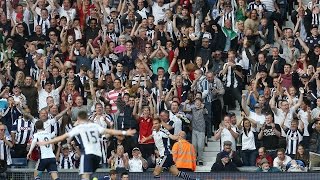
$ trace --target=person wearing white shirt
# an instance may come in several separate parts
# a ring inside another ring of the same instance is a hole
[[[275,92],[272,92],[272,97],[269,103],[271,109],[274,114],[274,123],[281,125],[283,120],[284,121],[286,122],[285,126],[290,127],[291,122],[293,117],[292,117],[295,112],[300,106],[303,100],[303,96],[304,90],[300,88],[300,90],[299,88],[300,94],[298,102],[291,107],[289,107],[289,102],[285,100],[281,101],[280,104],[280,109],[276,107],[275,97],[276,98]],[[284,131],[281,128],[281,133],[284,138],[286,136]]]
[[[144,169],[147,169],[148,165],[147,161],[143,158],[139,148],[135,147],[132,151],[132,156],[134,156],[130,159],[129,160],[128,166],[129,172],[143,172]]]
[[[287,170],[286,169],[287,164],[292,160],[290,156],[285,155],[285,150],[282,148],[281,148],[277,150],[277,156],[274,160],[273,163],[273,167],[275,167],[283,171]]]
[[[316,102],[317,106],[316,108],[312,109],[311,114],[311,119],[319,118],[320,116],[320,97],[318,97]]]
[[[160,20],[164,20],[165,16],[165,11],[169,9],[176,5],[178,2],[178,0],[174,0],[174,1],[170,3],[164,4],[164,0],[158,0],[155,2],[154,2],[151,0],[147,0],[148,4],[152,7],[152,12],[154,17],[154,21],[156,25]]]
[[[220,139],[221,145],[221,152],[223,149],[223,142],[227,141],[231,141],[232,143],[232,150],[236,151],[236,139],[237,139],[239,135],[235,127],[231,125],[231,120],[230,116],[226,115],[223,120],[224,121],[220,123],[219,128],[215,133],[214,137],[216,141]]]
[[[262,114],[262,108],[259,103],[255,104],[254,108],[254,112],[250,111],[248,106],[247,103],[246,95],[244,93],[242,96],[242,106],[243,110],[247,116],[251,119],[253,119],[256,123],[257,124],[260,126],[262,126],[265,122],[265,115]]]
[[[52,82],[49,81],[43,82],[46,78],[44,72],[40,75],[40,76],[37,82],[38,92],[38,97],[39,103],[38,108],[39,112],[42,108],[47,107],[46,99],[48,96],[52,96],[54,100],[54,104],[59,105],[60,99],[60,93],[64,87],[65,83],[65,79],[66,78],[62,77],[61,85],[58,88],[54,89],[53,88]],[[43,88],[41,83],[45,84],[44,85],[44,88]]]
[[[143,19],[147,19],[147,17],[149,13],[149,8],[144,7],[144,0],[138,0],[138,2],[137,7],[138,5],[136,12],[139,13],[142,18]]]
[[[60,17],[64,17],[63,16],[67,18],[67,22],[71,21],[75,18],[76,14],[76,10],[74,8],[70,8],[72,7],[71,2],[70,0],[63,0],[63,3],[62,8],[60,5],[56,4],[58,9],[58,14],[59,12]]]
[[[47,144],[49,145],[44,145],[40,146],[40,155],[41,155],[39,163],[37,169],[34,173],[34,178],[39,180],[41,176],[43,171],[47,170],[50,174],[53,180],[60,180],[58,176],[57,169],[55,154],[53,153],[53,149],[51,144]],[[27,155],[28,160],[30,158],[33,150],[36,146],[37,141],[49,141],[51,138],[51,134],[44,130],[44,123],[41,121],[37,121],[35,124],[36,130],[37,128],[37,133],[34,134],[34,137],[32,141],[31,146]]]

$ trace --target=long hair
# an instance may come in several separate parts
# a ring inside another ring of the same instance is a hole
[[[245,118],[243,118],[243,120],[242,124],[245,135],[248,136],[248,134],[251,130],[251,123],[249,119]],[[250,126],[249,129],[246,129],[244,126],[245,121],[249,121],[250,122]]]
[[[66,130],[66,126],[69,124],[73,125],[72,124],[71,117],[67,114],[66,114],[62,116],[61,124],[59,128],[60,128],[60,134],[64,134]]]

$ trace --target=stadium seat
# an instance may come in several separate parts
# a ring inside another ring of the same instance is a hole
[[[25,158],[12,158],[12,162],[11,167],[18,168],[22,168],[27,166],[27,159]]]

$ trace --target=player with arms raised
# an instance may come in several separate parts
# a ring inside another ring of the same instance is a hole
[[[40,153],[41,155],[37,170],[35,170],[34,177],[35,180],[39,180],[42,175],[43,171],[47,170],[50,174],[52,179],[55,180],[60,180],[60,178],[58,177],[56,160],[55,155],[53,152],[53,149],[51,144],[47,144],[47,145],[40,146]],[[37,128],[37,133],[34,134],[32,139],[31,146],[27,155],[27,158],[30,159],[33,150],[36,146],[37,142],[42,141],[49,142],[47,141],[51,140],[52,134],[46,131],[45,130],[43,121],[37,121],[35,124],[36,130]]]
[[[80,165],[79,169],[80,169],[81,180],[89,180],[92,173],[98,168],[101,158],[102,154],[100,148],[101,150],[100,135],[104,134],[117,135],[122,135],[133,136],[137,131],[130,129],[126,131],[108,129],[102,128],[99,124],[89,122],[88,119],[87,112],[83,111],[79,111],[77,119],[78,125],[74,127],[71,131],[48,141],[42,141],[37,144],[42,145],[52,144],[60,142],[68,138],[72,138],[79,135],[80,143],[80,148],[82,152],[80,159]]]

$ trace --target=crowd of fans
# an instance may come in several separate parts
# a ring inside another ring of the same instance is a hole
[[[136,128],[137,134],[133,137],[115,136],[100,136],[103,157],[100,163],[103,168],[109,167],[120,172],[141,172],[156,165],[160,157],[152,139],[145,139],[152,134],[153,119],[160,118],[162,127],[175,136],[184,130],[182,139],[191,142],[195,150],[197,165],[202,166],[204,162],[204,148],[213,138],[221,141],[221,150],[211,171],[236,171],[238,166],[259,166],[259,171],[305,171],[309,163],[309,151],[320,155],[320,86],[319,67],[320,54],[319,15],[320,5],[318,0],[313,0],[304,5],[302,1],[268,0],[207,0],[203,1],[195,0],[112,0],[83,0],[33,0],[19,1],[1,0],[0,11],[0,85],[1,89],[0,112],[2,125],[0,125],[0,163],[10,165],[12,158],[26,158],[35,129],[34,125],[35,121],[43,121],[45,130],[57,136],[69,131],[77,124],[76,118],[79,111],[88,111],[89,120],[104,127],[126,130]],[[61,169],[74,169],[79,167],[80,138],[75,139],[55,145],[57,163]],[[28,161],[28,167],[34,168],[39,155],[35,149]],[[235,109],[242,111],[242,119],[237,119],[236,115],[229,111]],[[294,27],[285,29],[288,20],[293,22]],[[171,146],[175,143],[172,139]]]

